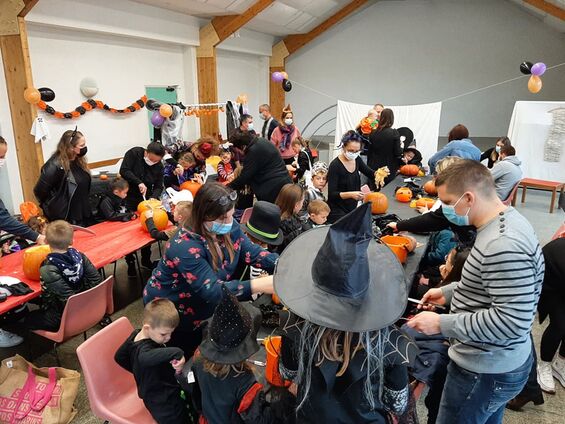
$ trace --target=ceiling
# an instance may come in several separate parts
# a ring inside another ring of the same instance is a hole
[[[277,36],[307,32],[350,2],[352,0],[277,0],[246,24],[245,28]],[[197,17],[210,19],[215,16],[239,14],[243,12],[258,0],[133,0],[137,2],[168,9]]]

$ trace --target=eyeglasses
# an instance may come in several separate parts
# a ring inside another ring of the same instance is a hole
[[[216,201],[217,202],[222,206],[226,206],[236,201],[238,196],[236,191],[231,191],[229,194],[220,196]]]

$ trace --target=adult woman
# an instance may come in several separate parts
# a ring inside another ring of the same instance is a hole
[[[491,147],[481,154],[480,160],[481,162],[486,159],[488,159],[487,168],[491,169],[498,160],[500,155],[501,148],[507,146],[511,146],[511,140],[507,137],[499,137],[496,142],[494,147]]]
[[[34,192],[46,217],[51,221],[61,219],[77,225],[89,225],[91,220],[91,211],[89,201],[89,195],[91,183],[91,176],[85,156],[87,152],[86,140],[83,134],[76,130],[68,130],[63,133],[55,151],[42,168],[40,177],[34,188]]]
[[[341,144],[342,151],[330,164],[328,172],[328,201],[331,211],[328,217],[328,222],[332,223],[353,210],[357,207],[359,201],[363,200],[364,194],[360,191],[361,185],[360,172],[364,174],[371,182],[374,178],[374,170],[367,166],[359,156],[361,149],[361,138],[359,134],[352,130],[350,130],[342,137]]]
[[[271,141],[279,150],[282,158],[287,165],[291,164],[294,160],[295,153],[292,149],[292,141],[301,136],[300,132],[296,126],[295,126],[293,113],[289,103],[283,110],[281,117],[281,123],[273,132],[271,136]]]
[[[246,281],[234,279],[234,273],[240,264],[252,265],[272,273],[278,255],[269,252],[250,242],[233,217],[236,193],[219,183],[207,183],[198,192],[194,199],[191,221],[192,229],[180,228],[167,245],[163,257],[155,269],[144,290],[144,302],[146,303],[158,297],[171,299],[176,306],[182,320],[172,336],[170,344],[182,348],[187,356],[191,356],[202,339],[201,322],[210,317],[221,298],[221,285],[224,284],[241,299],[249,299],[251,294],[261,292],[272,293],[272,276]]]
[[[435,168],[438,161],[448,156],[456,156],[465,159],[480,161],[481,153],[479,149],[474,145],[469,137],[469,131],[464,125],[458,124],[452,128],[448,134],[448,142],[442,149],[437,152],[429,159],[428,163],[431,173],[435,173]]]
[[[45,244],[45,236],[41,235],[34,231],[29,227],[16,220],[6,209],[2,200],[0,198],[0,230],[29,240],[35,241],[39,244]],[[17,335],[4,330],[0,328],[0,348],[13,347],[23,342],[23,338]],[[4,138],[0,136],[0,169],[4,166],[7,154],[8,146]]]
[[[367,158],[367,165],[372,168],[377,169],[387,165],[390,172],[389,176],[384,179],[386,185],[394,179],[402,161],[401,160],[403,153],[400,144],[400,135],[397,130],[392,128],[394,121],[394,114],[392,110],[387,108],[381,111],[378,127],[369,135],[369,146]],[[374,183],[370,179],[370,186],[374,189]]]

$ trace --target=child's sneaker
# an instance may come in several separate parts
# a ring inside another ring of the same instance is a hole
[[[542,390],[547,393],[551,394],[555,394],[555,387],[552,370],[552,366],[551,362],[547,362],[539,360],[537,367],[537,380]]]
[[[4,330],[0,329],[0,347],[3,348],[7,348],[16,346],[22,343],[23,342],[23,338],[17,335]]]
[[[552,365],[552,369],[553,375],[560,383],[564,388],[565,386],[565,358],[561,356],[558,354]]]

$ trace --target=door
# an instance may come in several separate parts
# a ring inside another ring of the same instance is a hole
[[[148,99],[153,99],[159,102],[164,103],[177,103],[177,94],[176,89],[172,91],[167,91],[167,86],[147,86],[146,89],[146,95]],[[153,111],[148,111],[148,117],[149,137],[150,141],[154,141],[154,128],[151,122],[151,118]]]

